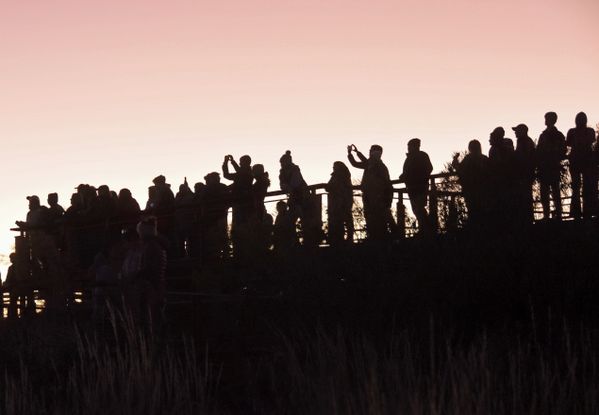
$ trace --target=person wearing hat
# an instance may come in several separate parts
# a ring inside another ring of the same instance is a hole
[[[587,116],[583,111],[576,115],[575,121],[576,127],[569,130],[566,137],[566,145],[570,150],[568,155],[572,189],[571,216],[575,218],[579,218],[581,214],[580,197],[580,188],[582,183],[582,196],[583,200],[582,213],[585,218],[590,218],[595,212],[597,188],[596,167],[593,158],[593,145],[595,141],[595,131],[591,128],[587,126]]]
[[[28,206],[29,210],[26,216],[26,221],[17,221],[16,224],[21,227],[33,228],[40,227],[47,225],[48,216],[46,207],[41,205],[39,197],[36,194],[31,196],[27,196],[26,199],[28,202]]]
[[[391,206],[393,198],[393,190],[388,169],[381,159],[383,151],[383,148],[379,145],[375,144],[371,146],[368,159],[353,144],[347,147],[347,156],[350,163],[353,167],[364,170],[360,187],[361,187],[367,235],[368,239],[372,241],[381,241],[387,239],[390,233],[396,232],[396,225],[391,213]]]
[[[298,207],[302,208],[304,204],[307,194],[307,184],[304,179],[298,165],[294,164],[291,154],[291,151],[287,150],[280,158],[280,164],[279,181],[281,190],[282,190],[289,194],[289,205],[291,210]]]
[[[517,141],[515,152],[515,161],[517,185],[517,190],[518,216],[522,224],[532,223],[534,219],[533,208],[532,188],[535,178],[535,146],[534,141],[528,136],[528,127],[524,124],[519,124],[512,128],[516,135]]]
[[[413,213],[416,217],[420,233],[431,229],[430,219],[426,210],[427,194],[429,186],[429,181],[432,170],[432,166],[428,154],[420,150],[421,139],[415,138],[408,141],[406,159],[403,166],[403,172],[399,178],[405,183]]]
[[[159,234],[167,237],[171,243],[171,249],[173,251],[176,244],[175,228],[173,216],[175,209],[175,195],[171,189],[171,185],[167,183],[164,175],[159,175],[153,179],[153,185],[152,196],[148,201],[148,205],[151,205],[151,209],[147,213],[157,216]],[[175,252],[170,251],[171,255]]]
[[[558,117],[555,112],[548,112],[544,115],[546,128],[541,134],[539,138],[535,154],[540,188],[540,195],[544,219],[550,219],[550,194],[553,201],[555,210],[553,218],[561,219],[562,215],[562,211],[560,187],[560,182],[562,169],[561,162],[566,158],[566,143],[565,136],[555,127]]]
[[[154,212],[153,213],[157,215],[166,215],[172,213],[174,206],[175,197],[170,184],[166,183],[165,176],[160,175],[153,179],[155,196],[153,208]],[[162,222],[159,217],[159,222],[158,227],[160,233],[161,229],[160,223]]]
[[[184,183],[179,186],[179,190],[175,196],[175,233],[176,241],[173,251],[176,257],[180,258],[190,254],[191,243],[196,213],[196,208],[194,205],[194,200],[195,196],[188,183],[185,177]]]

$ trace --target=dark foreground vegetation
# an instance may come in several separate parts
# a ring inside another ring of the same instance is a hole
[[[151,414],[157,413],[332,414],[554,414],[599,413],[599,296],[597,227],[592,223],[573,223],[562,225],[543,224],[515,238],[508,234],[479,238],[463,233],[434,239],[418,238],[404,244],[384,247],[349,247],[344,251],[315,251],[264,269],[231,266],[196,272],[196,289],[218,292],[216,297],[195,297],[188,303],[169,302],[165,324],[142,328],[115,308],[104,324],[92,324],[87,315],[73,314],[67,318],[41,314],[0,324],[0,360],[5,372],[0,380],[0,412],[10,414],[78,413]]]

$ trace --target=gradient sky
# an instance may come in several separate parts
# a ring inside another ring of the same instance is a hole
[[[408,139],[420,137],[437,170],[471,139],[480,138],[486,151],[488,134],[498,124],[507,128],[525,121],[536,140],[543,127],[543,114],[550,109],[559,113],[558,128],[569,129],[578,111],[585,110],[593,127],[599,120],[599,0],[489,0],[303,1],[220,1],[180,0],[158,1],[3,0],[0,4],[0,135],[3,152],[0,185],[4,193],[0,218],[0,253],[8,253],[13,236],[8,230],[16,219],[23,219],[27,209],[26,195],[57,191],[64,207],[77,183],[106,184],[113,188],[129,187],[141,204],[145,204],[147,187],[155,176],[163,173],[175,188],[186,175],[192,184],[211,171],[220,169],[224,154],[251,154],[255,162],[262,162],[276,180],[280,155],[289,148],[309,183],[327,181],[334,160],[345,160],[345,146],[352,142],[365,151],[375,142],[384,146],[384,158],[393,177],[399,176]]]

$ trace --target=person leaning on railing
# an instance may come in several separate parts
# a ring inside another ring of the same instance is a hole
[[[280,158],[280,163],[279,182],[281,190],[288,194],[288,204],[289,213],[295,223],[299,218],[302,225],[304,231],[306,227],[306,215],[309,214],[309,203],[310,201],[308,187],[303,177],[299,166],[293,163],[291,151],[287,150]]]

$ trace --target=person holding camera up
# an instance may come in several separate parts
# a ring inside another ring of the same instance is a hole
[[[347,147],[348,160],[353,167],[364,170],[361,186],[367,235],[369,240],[374,241],[381,241],[387,239],[390,233],[394,233],[396,229],[396,225],[391,213],[391,207],[393,196],[393,190],[388,169],[381,159],[383,150],[381,146],[376,144],[371,146],[368,159],[361,153],[353,143]]]
[[[232,218],[232,238],[234,249],[234,253],[238,255],[241,246],[248,235],[248,224],[250,220],[254,215],[254,205],[252,189],[253,177],[252,172],[251,157],[248,155],[241,156],[239,165],[235,160],[232,155],[226,155],[222,166],[223,176],[225,179],[233,181],[231,186]],[[230,172],[229,168],[229,163],[233,168],[235,172]]]

